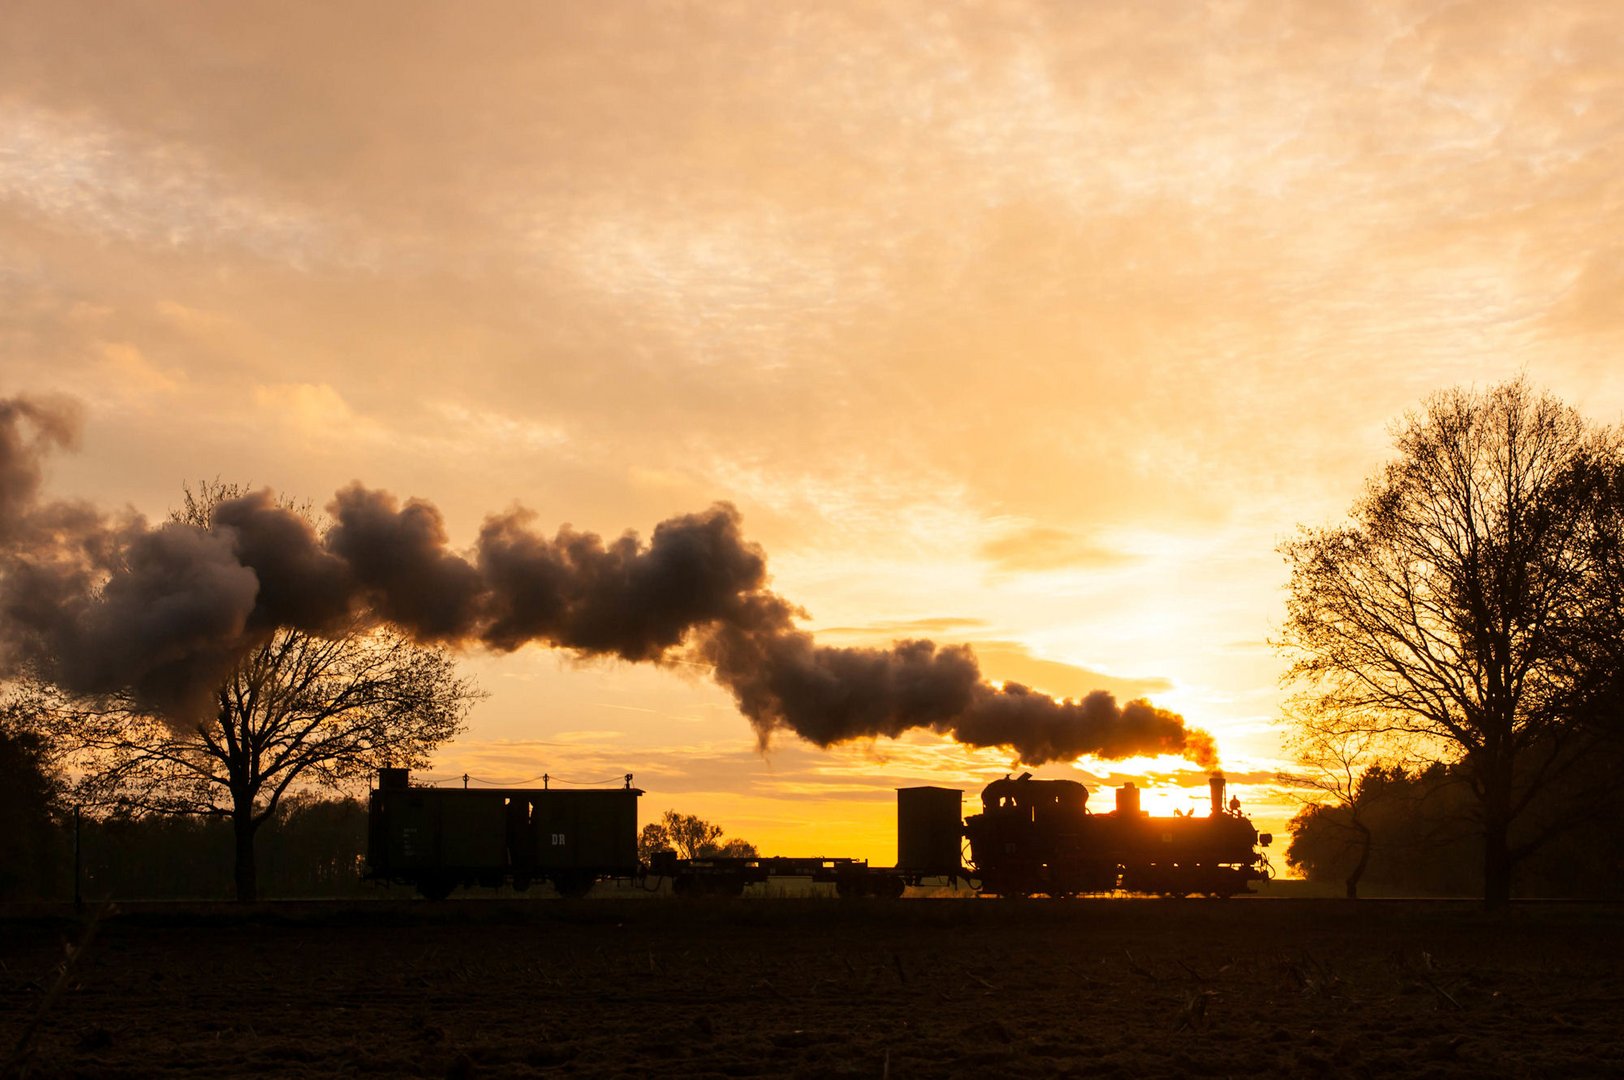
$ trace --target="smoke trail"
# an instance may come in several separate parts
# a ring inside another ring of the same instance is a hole
[[[997,689],[984,679],[968,646],[940,646],[925,640],[902,641],[888,649],[818,647],[808,633],[793,629],[784,609],[770,601],[759,606],[756,621],[717,626],[700,641],[699,652],[715,666],[718,681],[731,690],[764,746],[773,732],[785,729],[821,747],[868,736],[897,737],[909,729],[928,728],[970,746],[1011,748],[1022,763],[1033,765],[1084,757],[1120,758],[1140,754],[1177,753],[1205,767],[1217,766],[1216,746],[1207,733],[1188,727],[1180,716],[1137,699],[1119,707],[1110,693],[1096,690],[1079,701],[1057,700],[1014,682]]]
[[[80,422],[77,407],[68,402],[49,402],[24,398],[0,399],[0,543],[14,542],[25,521],[25,511],[36,501],[42,478],[41,460],[51,447],[73,449],[77,447]]]
[[[710,665],[765,745],[783,730],[821,746],[927,728],[971,746],[1010,748],[1023,763],[1178,752],[1208,767],[1217,763],[1211,738],[1142,700],[1119,706],[1105,691],[1062,702],[1017,684],[989,685],[969,648],[914,640],[885,649],[820,647],[795,621],[804,613],[767,588],[766,555],[743,537],[738,512],[727,503],[659,523],[647,544],[630,532],[611,542],[565,526],[550,537],[536,531],[532,514],[518,510],[486,519],[470,557],[451,550],[440,513],[433,504],[351,484],[326,505],[333,525],[320,535],[302,514],[278,505],[270,491],[253,492],[215,505],[207,530],[175,522],[152,528],[136,516],[108,517],[80,504],[44,502],[39,496],[44,455],[74,445],[78,425],[72,409],[25,399],[0,400],[0,675],[29,665],[76,693],[127,691],[180,724],[202,715],[215,689],[243,655],[279,626],[330,635],[364,620],[389,623],[419,641],[509,651],[534,643],[591,656],[652,663],[692,657]]]

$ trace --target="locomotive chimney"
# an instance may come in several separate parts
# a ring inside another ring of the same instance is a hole
[[[1211,814],[1216,817],[1224,812],[1226,781],[1222,775],[1212,775],[1209,780],[1211,795]]]

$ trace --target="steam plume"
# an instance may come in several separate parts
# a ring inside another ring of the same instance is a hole
[[[1019,685],[991,686],[968,648],[912,639],[886,649],[822,647],[795,624],[802,612],[767,588],[766,555],[742,536],[738,512],[727,503],[659,523],[646,545],[630,532],[611,542],[565,526],[550,537],[536,531],[532,514],[517,510],[486,519],[470,557],[451,550],[440,513],[432,504],[352,483],[326,505],[333,524],[323,535],[264,490],[220,502],[207,530],[174,522],[151,528],[137,516],[109,517],[83,505],[43,501],[39,495],[43,455],[74,444],[78,427],[72,407],[26,399],[0,400],[0,675],[29,665],[77,693],[127,691],[180,724],[202,715],[215,688],[244,654],[280,626],[329,635],[362,621],[387,622],[420,641],[509,651],[534,643],[589,656],[653,662],[689,657],[707,662],[753,725],[763,746],[783,730],[821,746],[926,727],[972,746],[1010,748],[1024,764],[1172,751],[1210,767],[1217,762],[1211,738],[1143,700],[1120,706],[1103,690],[1076,701],[1058,701]]]

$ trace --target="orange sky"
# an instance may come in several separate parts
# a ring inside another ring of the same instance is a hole
[[[523,503],[542,520],[613,534],[729,499],[769,555],[774,589],[802,604],[831,643],[884,643],[909,634],[977,644],[986,672],[1060,693],[1144,693],[1216,734],[1231,777],[1260,779],[1279,766],[1277,659],[1265,645],[1282,613],[1281,537],[1340,514],[1386,455],[1386,425],[1434,389],[1526,374],[1599,422],[1624,413],[1617,354],[1624,329],[1624,7],[1599,3],[761,4],[95,4],[13,0],[0,27],[0,393],[67,393],[87,405],[83,450],[54,464],[49,492],[163,516],[184,481],[217,476],[320,500],[351,479],[436,501],[464,543],[487,512]],[[506,780],[636,775],[658,809],[704,813],[774,853],[893,856],[891,786],[935,782],[974,791],[1008,761],[925,736],[823,751],[784,740],[762,756],[748,726],[702,672],[590,665],[534,650],[467,661],[489,696],[436,772]],[[1176,782],[1176,761],[1081,766]],[[1290,809],[1242,782],[1240,793],[1276,829]]]

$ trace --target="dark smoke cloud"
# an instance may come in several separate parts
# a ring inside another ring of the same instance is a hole
[[[326,538],[331,551],[348,566],[370,607],[384,620],[397,624],[423,641],[459,641],[474,632],[484,587],[476,568],[446,549],[447,537],[438,509],[416,498],[401,506],[389,493],[369,490],[356,483],[340,491],[327,507],[335,522]]]
[[[122,566],[93,598],[74,597],[55,627],[53,654],[66,683],[100,691],[128,687],[140,697],[172,710],[195,716],[209,701],[213,690],[235,663],[249,639],[247,629],[259,586],[254,571],[237,560],[226,537],[184,525],[168,524],[130,539]]]
[[[970,746],[1011,748],[1022,763],[1034,765],[1091,755],[1104,758],[1160,753],[1179,753],[1208,768],[1217,766],[1216,746],[1206,733],[1187,727],[1180,716],[1137,699],[1119,707],[1110,693],[1096,690],[1079,701],[1058,700],[1013,682],[996,688],[984,679],[972,651],[966,646],[940,646],[925,640],[903,641],[888,649],[819,647],[807,633],[792,628],[785,608],[769,601],[759,606],[754,621],[717,627],[699,644],[700,652],[715,666],[718,681],[730,689],[764,744],[774,731],[787,730],[822,747],[871,736],[897,737],[911,728],[929,728]]]
[[[249,624],[254,630],[284,626],[319,633],[336,631],[350,623],[357,589],[347,561],[327,548],[307,517],[279,506],[270,491],[257,491],[217,504],[212,513],[212,529],[228,538],[237,559],[254,573],[259,586]]]
[[[768,589],[765,553],[743,537],[738,512],[727,503],[660,523],[646,544],[630,532],[611,542],[566,526],[549,537],[533,529],[533,515],[519,509],[487,519],[469,556],[450,549],[442,517],[433,504],[351,484],[326,506],[333,523],[324,533],[263,490],[215,505],[208,529],[175,522],[151,529],[139,517],[109,518],[81,505],[40,500],[43,456],[74,443],[78,426],[71,410],[16,398],[0,407],[0,675],[29,665],[71,690],[86,693],[126,691],[179,723],[195,719],[209,707],[211,692],[244,654],[279,626],[327,635],[364,622],[389,623],[422,642],[511,650],[534,643],[596,657],[656,662],[695,657],[710,665],[754,727],[763,746],[783,730],[822,746],[928,728],[971,746],[1009,748],[1024,763],[1178,752],[1206,766],[1217,763],[1210,737],[1142,700],[1119,706],[1106,691],[1062,702],[1017,684],[990,685],[969,648],[910,639],[885,649],[822,647],[795,623],[805,613]]]
[[[25,398],[9,399],[0,399],[0,544],[16,535],[23,523],[26,511],[36,499],[42,480],[41,459],[50,447],[77,448],[80,422],[77,406],[67,402],[48,402]]]
[[[529,530],[530,513],[520,511],[488,519],[480,533],[477,561],[488,589],[479,636],[484,645],[506,651],[537,640],[591,655],[613,655],[632,661],[655,661],[682,644],[696,628],[739,624],[747,607],[766,585],[766,561],[761,549],[743,540],[738,513],[730,505],[719,504],[704,512],[673,518],[658,525],[647,548],[630,532],[608,546],[597,536],[563,528],[550,541]]]

